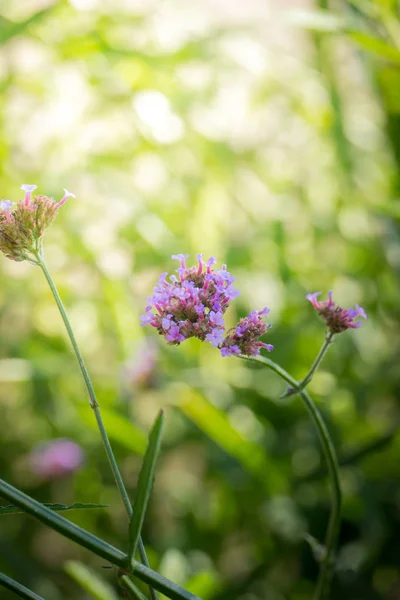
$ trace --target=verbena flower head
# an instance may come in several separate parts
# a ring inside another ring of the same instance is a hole
[[[360,320],[355,320],[359,317],[368,318],[363,308],[357,305],[356,305],[355,309],[345,309],[338,305],[333,300],[333,295],[331,290],[328,294],[328,300],[321,302],[316,299],[322,292],[317,292],[312,294],[308,294],[306,297],[311,303],[325,321],[329,330],[333,334],[339,333],[351,328],[356,328],[360,327],[362,323]]]
[[[34,185],[22,185],[21,189],[25,192],[25,198],[15,203],[8,200],[0,200],[0,250],[9,258],[16,261],[31,260],[33,255],[41,250],[41,239],[46,229],[54,219],[60,207],[64,204],[68,197],[76,197],[66,190],[62,199],[58,202],[51,198],[39,195],[32,198],[32,192],[38,187]]]
[[[178,276],[172,274],[167,281],[167,273],[163,273],[155,286],[145,313],[141,318],[141,325],[148,324],[157,329],[158,333],[164,336],[168,344],[177,345],[189,338],[194,337],[210,343],[220,349],[222,356],[242,353],[248,355],[258,354],[262,346],[272,351],[272,346],[259,342],[259,337],[267,330],[267,325],[261,319],[268,313],[268,309],[259,312],[255,311],[240,321],[235,331],[230,330],[226,336],[223,316],[232,301],[239,293],[233,286],[234,278],[227,270],[226,264],[220,269],[211,269],[216,263],[214,256],[204,263],[202,254],[197,254],[198,265],[190,267],[185,266],[188,255],[179,254],[171,256],[181,263],[176,271]]]
[[[230,356],[236,354],[242,354],[250,356],[259,354],[262,347],[269,351],[273,351],[273,346],[259,341],[259,338],[264,334],[270,326],[261,319],[269,313],[269,309],[266,307],[261,311],[253,311],[246,317],[241,319],[236,327],[231,329],[226,336],[221,345],[221,354],[224,356]]]
[[[65,476],[75,471],[82,465],[84,458],[83,452],[80,446],[68,439],[61,438],[52,441],[46,444],[42,444],[33,450],[29,458],[32,470],[45,479],[51,479]]]

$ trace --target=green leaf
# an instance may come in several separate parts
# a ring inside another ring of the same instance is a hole
[[[119,597],[111,586],[100,578],[94,571],[90,569],[80,562],[70,560],[65,563],[64,570],[87,592],[94,598],[97,600],[118,600]]]
[[[0,585],[12,591],[17,595],[28,600],[44,600],[43,598],[16,581],[0,572]]]
[[[142,468],[139,475],[137,488],[133,505],[133,514],[131,519],[129,528],[130,546],[129,555],[130,561],[134,561],[138,545],[142,526],[153,483],[155,466],[161,444],[161,438],[164,420],[164,414],[161,410],[150,433],[148,446],[143,461]]]
[[[128,419],[107,408],[102,407],[101,412],[107,431],[108,437],[112,440],[118,443],[125,448],[137,454],[144,455],[146,448],[147,441],[145,433],[139,429]],[[81,418],[86,424],[97,431],[97,426],[96,421],[93,416],[93,411],[85,405],[77,407]]]
[[[54,503],[43,503],[43,506],[53,511],[57,512],[74,510],[91,509],[108,508],[108,505],[99,504],[91,503],[81,503],[77,502],[70,505],[66,505]],[[24,513],[25,511],[16,506],[12,505],[8,505],[4,506],[0,506],[0,516],[8,514]]]

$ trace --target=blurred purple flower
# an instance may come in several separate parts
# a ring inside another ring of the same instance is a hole
[[[34,449],[30,455],[29,460],[32,470],[39,475],[47,479],[51,479],[65,476],[77,470],[83,464],[84,456],[82,448],[71,440],[63,438],[60,438],[41,445]]]
[[[158,354],[158,347],[150,340],[147,339],[141,342],[135,354],[130,359],[128,364],[124,370],[123,377],[126,383],[131,387],[140,387],[144,388],[151,387],[155,384],[157,378]]]
[[[328,296],[328,300],[320,302],[316,298],[322,293],[320,292],[309,294],[306,297],[311,303],[325,321],[329,330],[333,334],[339,333],[351,328],[357,328],[361,326],[361,321],[355,319],[358,317],[368,318],[363,308],[357,305],[356,305],[355,309],[345,309],[336,304],[333,300],[333,295],[332,291],[329,291]]]
[[[171,257],[179,261],[180,265],[176,271],[179,277],[172,275],[167,282],[167,273],[163,273],[155,286],[145,313],[141,318],[141,325],[151,324],[170,344],[177,345],[192,337],[209,342],[220,349],[223,357],[235,354],[257,355],[262,347],[272,350],[272,346],[260,342],[258,338],[266,332],[268,327],[261,319],[269,312],[267,308],[259,312],[254,311],[247,317],[241,320],[236,331],[231,330],[226,337],[223,316],[232,300],[240,293],[233,287],[234,277],[227,271],[226,264],[220,269],[211,270],[216,263],[215,256],[203,263],[203,254],[197,254],[198,266],[186,267],[187,254],[178,254]]]

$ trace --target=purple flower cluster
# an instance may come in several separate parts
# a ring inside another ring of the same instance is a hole
[[[336,304],[333,300],[332,290],[328,294],[328,301],[318,302],[317,297],[322,293],[320,292],[309,294],[306,297],[311,303],[325,321],[329,330],[333,334],[339,333],[351,328],[357,328],[361,326],[361,321],[354,320],[358,317],[368,318],[363,308],[357,305],[355,309],[345,309]]]
[[[224,315],[230,303],[240,293],[232,287],[235,278],[229,274],[225,265],[220,269],[213,270],[212,266],[217,262],[214,257],[203,263],[203,255],[197,254],[198,266],[186,267],[185,262],[189,255],[178,254],[171,257],[180,261],[180,266],[177,270],[178,276],[172,275],[167,282],[167,273],[163,273],[155,286],[145,313],[141,318],[141,325],[151,324],[163,336],[169,344],[178,345],[186,339],[193,337],[209,342],[220,349],[222,356],[229,356],[235,354],[258,355],[262,346],[272,351],[273,346],[259,342],[259,337],[265,333],[268,327],[261,319],[269,312],[267,308],[260,312],[254,311],[240,321],[236,327],[232,329],[225,335]]]

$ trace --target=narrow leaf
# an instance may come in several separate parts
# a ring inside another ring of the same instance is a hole
[[[77,502],[70,505],[66,505],[53,503],[43,503],[43,506],[53,511],[57,512],[74,510],[91,509],[108,508],[108,505],[89,503],[81,503]],[[15,505],[7,505],[5,506],[0,506],[0,516],[8,514],[24,513],[25,512]]]
[[[20,597],[24,598],[28,600],[44,600],[43,598],[16,581],[2,573],[0,573],[0,585],[13,592]]]
[[[147,506],[152,488],[154,476],[155,464],[160,450],[162,430],[164,419],[164,413],[161,411],[155,422],[149,437],[149,441],[143,461],[141,472],[140,471],[133,507],[133,514],[130,523],[129,531],[130,543],[129,560],[133,561],[135,557],[139,542],[140,535]]]
[[[71,560],[66,562],[64,569],[78,584],[96,600],[118,600],[118,596],[114,589],[108,583],[104,581],[93,571],[80,562]]]

